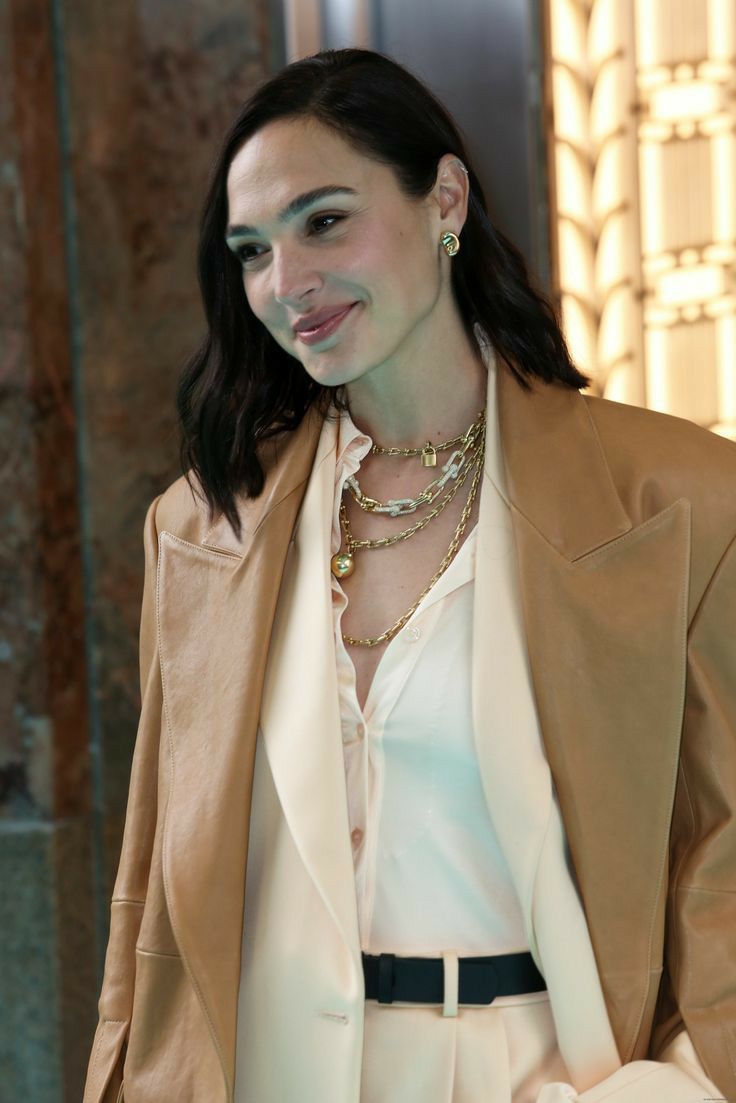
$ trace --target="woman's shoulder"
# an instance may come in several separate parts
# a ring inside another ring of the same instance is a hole
[[[305,483],[309,475],[319,438],[322,416],[317,410],[310,410],[295,429],[266,440],[259,453],[264,475],[263,487],[259,495],[250,498],[243,491],[234,494],[235,507],[245,531],[254,529],[265,514],[274,508],[296,488]],[[229,526],[222,515],[211,511],[201,483],[195,471],[191,469],[169,484],[153,503],[157,532],[166,531],[182,540],[196,544],[208,544],[211,535],[222,535]],[[240,546],[235,538],[233,551]]]
[[[185,541],[198,544],[202,543],[211,524],[208,507],[199,482],[195,474],[191,470],[172,481],[154,500],[149,508],[153,508],[155,525],[158,532],[166,531]]]
[[[642,407],[585,394],[583,396],[610,466],[623,476],[647,475],[667,483],[671,481],[681,486],[683,479],[695,486],[713,484],[734,492],[736,475],[736,441],[684,418]]]
[[[642,522],[682,497],[691,504],[694,535],[706,536],[717,545],[728,544],[736,534],[736,441],[681,417],[594,396],[583,395],[619,496],[635,524]]]

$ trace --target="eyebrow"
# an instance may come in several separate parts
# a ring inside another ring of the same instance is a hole
[[[287,222],[311,204],[325,198],[339,194],[357,195],[357,190],[344,186],[328,185],[310,190],[295,197],[277,215],[278,222]],[[257,229],[252,226],[241,224],[228,226],[226,233],[226,240],[248,235],[257,235]]]

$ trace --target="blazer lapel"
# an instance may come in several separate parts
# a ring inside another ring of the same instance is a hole
[[[316,449],[321,419],[310,413],[283,449],[270,447],[279,463],[272,465],[261,497],[238,502],[244,528],[240,541],[221,517],[197,545],[165,531],[160,532],[157,608],[167,745],[162,750],[168,757],[169,796],[164,818],[163,859],[167,904],[176,941],[195,988],[223,1070],[228,1099],[232,1090],[246,857],[257,725],[269,640],[287,548]]]
[[[609,1015],[622,1061],[635,1056],[638,1036],[654,1007],[662,961],[663,906],[667,879],[668,836],[674,796],[685,688],[690,530],[689,503],[683,498],[635,527],[616,491],[584,396],[555,384],[523,391],[505,367],[498,372],[498,418],[515,545],[529,664],[545,751],[555,785]],[[544,783],[540,776],[532,781],[544,807]],[[504,776],[514,778],[512,749]],[[543,917],[545,901],[534,902]]]
[[[528,946],[546,981],[560,1049],[570,1076],[579,1089],[586,1088],[616,1070],[620,1063],[607,1012],[583,911],[565,861],[564,836],[537,714],[525,635],[513,528],[497,415],[497,372],[506,370],[490,364],[487,409],[489,430],[479,516],[474,607],[473,671],[473,708],[476,749],[490,815],[519,898]]]
[[[261,726],[265,748],[282,811],[301,857],[354,961],[353,985],[363,984],[359,934],[340,717],[329,568],[332,515],[334,501],[337,434],[337,421],[328,419],[324,426],[314,467],[302,505],[284,577],[271,640],[268,665],[261,707]]]

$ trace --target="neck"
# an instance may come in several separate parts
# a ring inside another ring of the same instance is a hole
[[[430,440],[434,445],[465,432],[486,404],[487,372],[477,347],[468,337],[457,317],[455,325],[445,327],[442,336],[415,334],[411,348],[402,348],[390,359],[346,387],[351,416],[357,428],[369,435],[375,443],[388,447],[418,447]]]

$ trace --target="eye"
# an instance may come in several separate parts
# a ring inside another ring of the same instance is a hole
[[[319,236],[325,233],[347,217],[345,214],[320,214],[312,217],[308,220],[307,227],[309,233]],[[254,244],[244,244],[239,246],[234,250],[234,254],[244,267],[252,267],[254,263],[261,259],[268,251],[267,247]]]
[[[313,232],[317,234],[323,233],[342,220],[347,216],[338,214],[319,214],[310,219],[309,225]]]
[[[258,251],[260,247],[255,245],[242,245],[235,250],[235,254],[242,264],[245,265],[260,258],[264,253]]]

